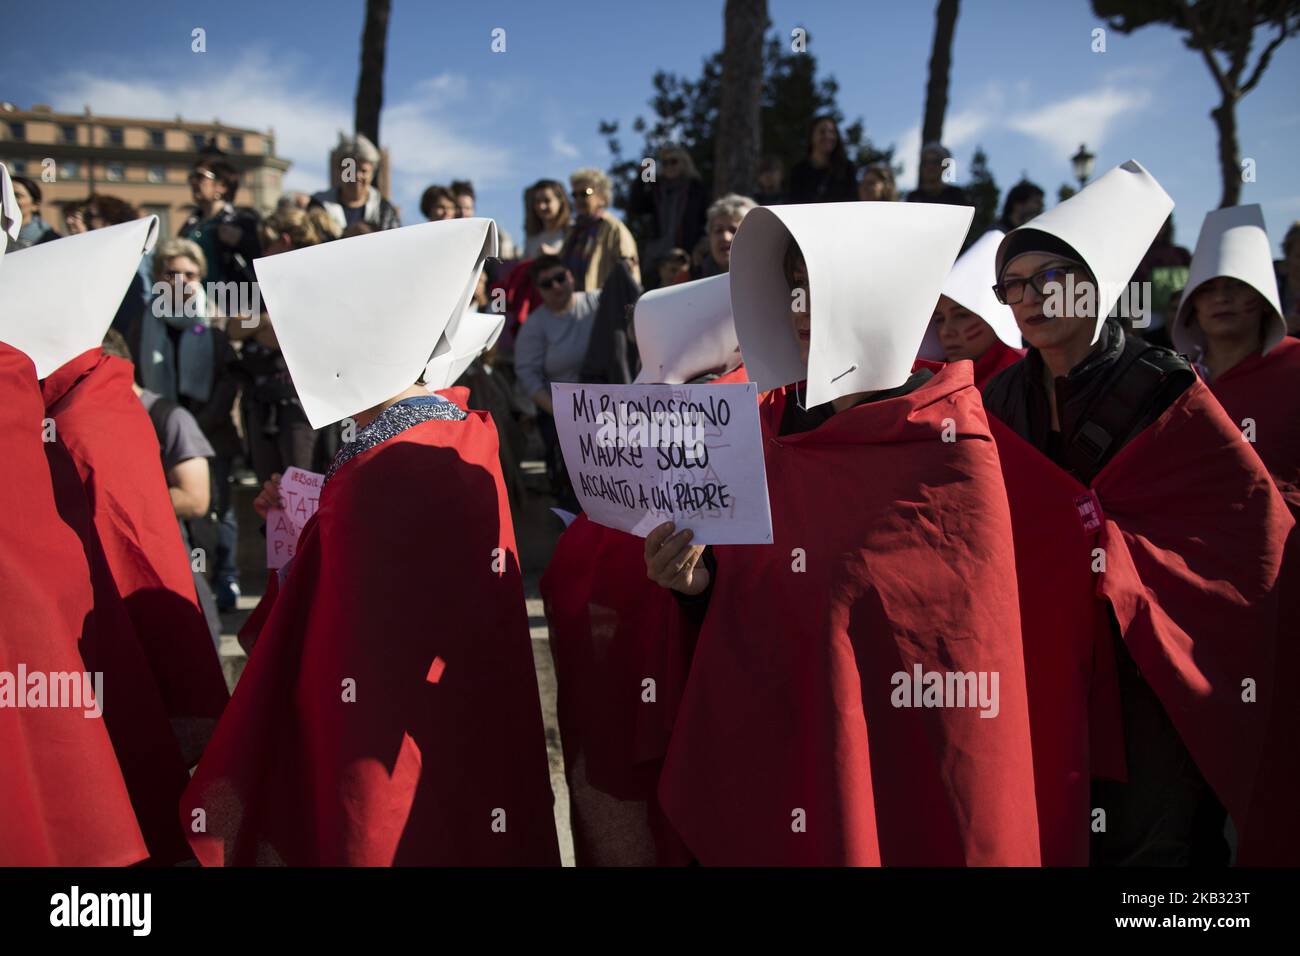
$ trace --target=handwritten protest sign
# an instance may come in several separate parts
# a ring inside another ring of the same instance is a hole
[[[269,510],[267,516],[267,568],[278,571],[293,558],[302,529],[318,507],[323,475],[295,467],[289,467],[281,477],[279,492],[283,503],[283,508]]]
[[[643,537],[665,520],[695,531],[695,544],[771,543],[772,535],[755,384],[695,385],[580,385],[556,383],[551,386],[557,430],[574,493],[592,521]]]

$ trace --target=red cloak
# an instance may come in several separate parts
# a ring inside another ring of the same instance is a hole
[[[1078,817],[1078,775],[1123,776],[1123,749],[1107,628],[1109,603],[1132,658],[1160,700],[1200,770],[1232,816],[1242,837],[1252,834],[1249,806],[1268,712],[1267,704],[1243,701],[1243,681],[1256,682],[1260,702],[1267,700],[1275,681],[1276,585],[1284,541],[1293,523],[1261,463],[1203,384],[1196,382],[1156,421],[1116,454],[1086,489],[1005,427],[995,427],[1016,529],[1017,560],[1045,863],[1085,863],[1088,820]],[[1070,726],[1087,709],[1091,709],[1091,765],[1085,765],[1079,728]],[[1090,588],[1096,596],[1089,614],[1083,594]]]
[[[513,529],[499,465],[496,431],[486,413],[472,411],[464,422],[427,420],[348,460],[324,487],[317,513],[304,528],[287,580],[281,583],[232,699],[181,803],[182,820],[204,822],[189,834],[195,853],[205,865],[557,865],[559,861],[545,740]]]
[[[853,407],[806,433],[777,436],[788,391],[769,394],[761,405],[774,544],[715,547],[718,571],[661,776],[659,794],[668,819],[703,864],[1037,865],[1039,854],[1011,527],[998,460],[968,364],[954,362],[910,394]],[[958,673],[982,683],[998,715],[984,718],[975,699],[962,706],[924,706],[936,679],[953,690],[946,703],[957,704]]]
[[[663,818],[654,789],[683,687],[695,634],[682,619],[672,594],[648,579],[645,571],[643,538],[596,524],[581,513],[561,536],[540,583],[557,679],[557,707],[569,794],[571,823],[577,865],[614,865],[685,864],[691,859]],[[707,384],[725,384],[748,381],[743,365]]]
[[[1026,353],[1026,349],[1018,349],[1008,346],[999,339],[995,339],[992,345],[980,356],[974,360],[974,385],[982,392],[989,381],[999,372],[1021,360]]]
[[[186,737],[206,738],[228,699],[224,676],[195,592],[191,568],[161,468],[159,446],[147,413],[132,389],[132,364],[93,348],[67,363],[42,382],[47,415],[54,420],[57,434],[75,462],[112,577],[128,611],[171,718]]]
[[[1234,423],[1244,431],[1249,427],[1255,448],[1294,517],[1300,523],[1300,339],[1285,338],[1266,355],[1253,355],[1218,377],[1209,387]],[[1246,865],[1300,865],[1300,820],[1295,810],[1300,788],[1300,699],[1294,679],[1281,679],[1275,683],[1269,728],[1251,813],[1252,830],[1240,844],[1237,861]],[[1276,675],[1300,674],[1300,530],[1293,530],[1288,538],[1278,590],[1279,616]]]
[[[42,438],[43,402],[32,361],[24,354],[0,342],[0,434],[7,436],[4,456],[0,456],[0,484],[5,490],[5,509],[0,525],[0,672],[16,680],[20,663],[29,674],[77,674],[89,670],[81,655],[80,642],[92,639],[95,625],[90,570],[79,538],[58,515]],[[116,866],[136,863],[148,855],[104,719],[85,717],[85,707],[0,708],[0,750],[6,766],[0,780],[0,866]],[[102,702],[110,702],[118,688],[110,685]]]

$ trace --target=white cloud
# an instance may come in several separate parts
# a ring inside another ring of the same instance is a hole
[[[977,105],[950,112],[945,120],[943,142],[956,153],[974,145],[982,138],[1000,131],[1011,130],[1035,140],[1054,156],[1069,157],[1083,141],[1096,153],[1104,146],[1113,127],[1123,116],[1143,110],[1150,101],[1150,94],[1141,88],[1123,89],[1109,85],[1032,108],[1021,106],[1033,90],[1021,84],[1013,88],[1011,99],[1018,105],[1010,105],[998,84],[991,84],[976,97]],[[915,189],[920,141],[920,124],[915,124],[896,137],[895,160],[903,167],[898,179],[900,191]],[[959,169],[958,181],[965,181],[965,171]]]
[[[1008,117],[1006,126],[1036,140],[1054,154],[1068,156],[1084,142],[1095,152],[1105,145],[1110,128],[1122,115],[1143,109],[1150,100],[1150,92],[1139,88],[1124,90],[1113,87],[1105,87],[1041,106],[1037,109]]]
[[[286,190],[315,191],[326,185],[328,154],[342,130],[352,129],[352,98],[330,98],[318,92],[298,65],[254,51],[219,69],[202,70],[179,79],[142,73],[132,79],[90,71],[72,71],[51,79],[52,102],[56,109],[79,112],[88,104],[97,114],[168,119],[180,115],[192,121],[220,120],[230,125],[274,130],[277,153],[294,162],[283,183]],[[441,74],[419,82],[386,103],[381,120],[381,138],[391,154],[394,199],[403,205],[408,221],[419,194],[428,183],[472,176],[477,186],[500,182],[512,176],[509,150],[492,142],[480,140],[450,105],[464,101],[471,92],[465,76]],[[474,120],[482,122],[482,110],[474,111]]]
[[[559,158],[570,159],[576,159],[580,154],[578,148],[566,138],[564,134],[560,132],[556,132],[551,135],[550,146],[553,154]]]

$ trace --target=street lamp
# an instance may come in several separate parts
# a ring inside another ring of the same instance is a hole
[[[1085,144],[1080,144],[1079,150],[1071,159],[1073,170],[1081,189],[1085,186],[1092,173],[1096,156],[1088,151]]]

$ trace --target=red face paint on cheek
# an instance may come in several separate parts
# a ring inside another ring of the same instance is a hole
[[[963,332],[962,336],[964,341],[969,343],[974,341],[981,337],[983,333],[983,327],[977,323],[969,329]]]

